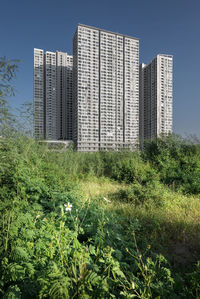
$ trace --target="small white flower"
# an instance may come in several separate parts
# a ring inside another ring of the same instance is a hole
[[[104,197],[103,200],[107,202],[108,203],[112,202],[111,201]]]
[[[72,206],[73,205],[68,202],[68,204],[64,204],[66,212],[67,211],[71,211]]]
[[[48,220],[45,218],[44,217],[42,221],[45,222]]]
[[[36,219],[40,218],[40,214],[39,213],[36,217]]]

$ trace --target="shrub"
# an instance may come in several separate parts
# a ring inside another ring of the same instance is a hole
[[[184,140],[177,136],[173,136],[173,135],[150,141],[151,142],[146,143],[144,152],[143,157],[145,161],[149,161],[151,165],[159,174],[161,182],[170,186],[175,190],[180,189],[182,192],[192,194],[200,194],[200,149],[199,145],[194,144],[188,141]]]

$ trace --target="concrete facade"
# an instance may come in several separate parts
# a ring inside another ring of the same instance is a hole
[[[72,140],[72,78],[73,60],[73,56],[69,55],[66,53],[56,51],[56,58],[57,64],[56,68],[57,82],[57,86],[56,90],[57,94],[57,112],[60,117],[57,120],[57,139]]]
[[[142,143],[144,139],[145,140],[149,140],[153,138],[172,133],[173,117],[173,57],[170,55],[158,54],[148,65],[142,64],[140,66],[140,139]]]
[[[45,110],[44,89],[44,51],[40,49],[34,49],[34,136],[38,139],[43,139],[45,136]]]
[[[34,49],[34,135],[36,139],[57,140],[61,139],[68,140],[72,140],[72,75],[73,57],[63,52],[52,52],[48,51],[45,53],[40,49]]]
[[[117,150],[124,148],[134,148],[138,146],[139,132],[139,40],[135,38],[84,25],[79,25],[74,35],[73,48],[74,65],[73,80],[73,139],[78,151]]]

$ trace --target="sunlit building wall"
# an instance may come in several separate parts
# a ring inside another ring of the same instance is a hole
[[[149,140],[153,138],[158,137],[162,135],[167,135],[172,132],[173,118],[173,57],[170,55],[164,55],[158,54],[148,65],[142,64],[140,66],[140,140]]]
[[[73,136],[77,149],[81,151],[116,150],[124,148],[134,149],[138,145],[139,133],[139,40],[135,38],[84,25],[79,25],[74,35],[73,50],[74,63],[73,84]]]

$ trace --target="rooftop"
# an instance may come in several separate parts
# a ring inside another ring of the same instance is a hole
[[[95,27],[87,25],[82,24],[78,24],[78,26],[80,26],[88,28],[97,30],[102,31],[113,34],[118,35],[129,38],[137,40],[139,40],[139,38],[137,38],[130,36],[115,32],[110,31],[108,30],[102,29]]]

